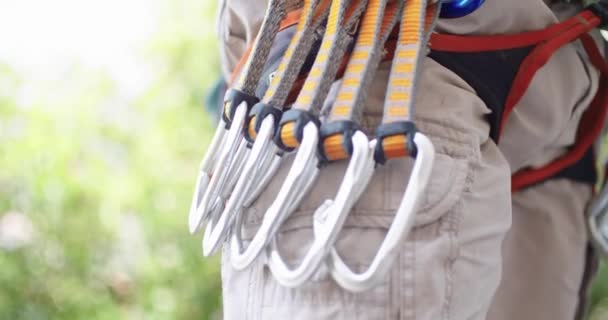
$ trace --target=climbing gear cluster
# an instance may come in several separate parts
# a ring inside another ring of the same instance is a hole
[[[302,0],[295,20],[288,11],[294,0],[270,0],[260,31],[236,79],[226,94],[222,118],[200,167],[189,216],[189,229],[192,234],[204,229],[203,256],[213,255],[225,244],[232,268],[243,270],[259,259],[265,263],[276,280],[284,286],[297,287],[309,281],[321,267],[343,288],[353,291],[367,290],[382,282],[413,222],[413,218],[429,180],[435,155],[433,144],[414,124],[415,96],[423,59],[430,52],[429,43],[438,18],[457,18],[473,12],[483,4],[481,0]],[[395,158],[414,158],[413,168],[403,196],[385,238],[365,271],[354,271],[348,266],[334,247],[348,215],[364,192],[376,169]],[[296,266],[288,265],[278,248],[280,228],[315,186],[321,167],[338,160],[348,164],[335,197],[324,202],[314,213],[312,244]],[[369,88],[381,61],[393,60],[385,98],[382,121],[370,138],[363,130],[360,122]],[[261,225],[249,242],[242,235],[247,211],[276,176],[279,168],[290,165],[289,169],[274,200],[262,213]],[[462,46],[484,44],[487,39],[451,45],[455,38],[436,39],[444,52],[459,51]],[[283,41],[281,31],[288,27],[293,29],[277,60],[276,43]],[[335,99],[328,108],[326,103],[331,87],[341,78]],[[525,41],[530,45],[543,42],[540,34]],[[294,154],[292,163],[284,161],[287,154]],[[600,22],[587,19],[592,28]],[[500,43],[498,39],[487,43]]]
[[[323,263],[337,282],[345,288],[358,291],[373,287],[384,277],[399,244],[408,231],[419,200],[429,179],[434,157],[434,148],[429,139],[417,130],[411,119],[417,78],[430,33],[439,13],[440,4],[419,0],[398,1],[380,0],[304,0],[293,35],[265,91],[256,96],[274,42],[286,13],[287,0],[271,0],[259,34],[237,82],[226,94],[223,117],[200,168],[189,218],[189,226],[192,234],[204,228],[203,255],[212,255],[225,243],[229,246],[230,262],[235,269],[243,270],[259,258],[264,259],[275,278],[284,285],[293,287],[305,284]],[[416,158],[408,186],[394,221],[369,268],[361,273],[351,270],[333,247],[347,216],[365,189],[376,167],[391,159],[409,156]],[[335,198],[325,202],[315,215],[325,219],[315,219],[312,244],[299,265],[293,268],[287,264],[278,249],[277,234],[280,227],[315,185],[321,166],[338,161],[348,161],[348,167]],[[373,139],[369,139],[358,122],[365,103],[366,92],[384,55],[385,42],[394,31],[398,31],[398,40],[394,54],[383,119]],[[244,212],[266,188],[289,153],[296,154],[275,200],[265,211],[259,230],[247,244],[242,239]],[[321,123],[319,113],[340,71],[343,80],[327,120]],[[294,101],[290,103],[289,98],[307,60],[311,60],[311,65]]]

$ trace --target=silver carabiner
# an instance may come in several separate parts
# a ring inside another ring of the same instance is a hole
[[[238,149],[240,152],[244,152],[248,149],[240,145],[245,144],[242,134],[242,131],[248,107],[246,102],[242,102],[237,108],[229,131],[220,154],[216,161],[216,167],[199,204],[194,215],[189,216],[189,227],[191,233],[196,233],[205,224],[212,212],[217,212],[216,207],[217,201],[226,191],[226,183],[230,176],[240,166],[233,161],[240,158],[242,159],[241,155],[236,154]]]
[[[277,153],[273,154],[268,154],[263,161],[262,168],[267,168],[267,171],[260,171],[256,177],[256,181],[260,182],[252,187],[252,191],[248,195],[244,203],[244,207],[246,208],[250,207],[266,188],[270,182],[274,177],[280,167],[282,163],[283,157],[282,150]]]
[[[412,172],[401,202],[386,236],[368,269],[361,273],[353,272],[342,259],[336,249],[332,248],[327,260],[327,265],[332,276],[337,283],[348,290],[358,292],[367,290],[381,283],[385,277],[387,272],[398,253],[398,248],[411,228],[421,197],[427,185],[431,175],[435,155],[435,151],[432,142],[424,135],[418,132],[414,135],[414,142],[418,151]]]
[[[608,257],[608,182],[607,182],[600,193],[595,198],[589,206],[587,212],[587,222],[592,241],[603,256]]]
[[[271,114],[263,119],[260,130],[253,145],[250,155],[245,163],[243,170],[233,176],[238,178],[235,186],[224,210],[216,221],[210,221],[207,225],[203,239],[203,255],[208,256],[216,252],[223,240],[225,239],[230,227],[233,223],[235,216],[240,215],[244,209],[243,204],[247,198],[251,189],[261,172],[265,172],[268,168],[264,168],[264,164],[268,164],[270,161],[263,161],[269,154],[274,155],[277,149],[272,142],[275,121],[274,116]]]
[[[207,189],[210,180],[217,164],[217,155],[220,148],[224,143],[226,135],[226,124],[222,119],[215,133],[211,143],[200,165],[193,196],[189,212],[189,230],[191,233],[195,233],[199,222],[197,218],[196,212]]]
[[[314,123],[308,123],[304,129],[304,135],[310,138],[303,141],[300,147],[300,151],[296,155],[292,166],[276,198],[263,216],[262,224],[247,248],[243,251],[244,246],[241,238],[242,218],[238,217],[235,222],[230,242],[231,250],[231,263],[234,268],[238,270],[242,270],[248,267],[260,254],[269,243],[271,239],[275,237],[281,224],[298,206],[301,201],[309,192],[317,176],[319,171],[318,167],[319,161],[316,155],[317,145],[319,138],[318,133],[318,129]]]
[[[327,255],[335,242],[348,214],[361,194],[362,186],[367,186],[373,174],[375,163],[373,158],[375,145],[370,148],[370,144],[365,134],[358,130],[352,137],[353,151],[349,164],[337,194],[335,201],[326,201],[325,203],[332,202],[329,206],[318,208],[314,215],[315,225],[313,243],[301,261],[300,265],[292,270],[284,260],[279,252],[276,236],[270,244],[267,263],[276,280],[281,284],[288,287],[296,287],[302,285],[312,277]],[[304,135],[304,141],[308,137]]]

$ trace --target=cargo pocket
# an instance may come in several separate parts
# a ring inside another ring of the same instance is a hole
[[[398,307],[394,292],[401,282],[398,267],[393,269],[382,284],[367,292],[357,294],[345,291],[334,282],[323,265],[313,281],[302,287],[295,289],[285,288],[276,282],[267,268],[260,270],[262,277],[259,288],[263,319],[351,319],[390,319]],[[347,219],[335,246],[344,260],[354,271],[362,272],[369,266],[394,219],[394,215],[401,201],[413,162],[410,158],[392,161],[377,169],[371,183]],[[467,186],[467,181],[471,181],[471,160],[478,155],[473,146],[471,136],[462,131],[429,121],[419,120],[419,127],[431,138],[437,153],[430,181],[415,217],[414,229],[439,220],[456,206]],[[296,212],[283,224],[279,237],[279,247],[285,261],[293,267],[297,266],[308,250],[314,238],[312,226],[314,211],[328,198],[333,198],[345,171],[346,163],[338,163],[323,169],[315,187]]]

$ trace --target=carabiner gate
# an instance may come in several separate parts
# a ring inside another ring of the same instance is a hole
[[[374,167],[373,148],[369,148],[369,142],[364,132],[358,131],[353,136],[353,153],[335,200],[329,207],[320,207],[314,215],[315,221],[314,238],[312,245],[304,256],[300,265],[292,270],[284,261],[279,251],[276,238],[270,244],[269,250],[268,265],[276,280],[284,286],[295,287],[302,285],[312,277],[327,255],[335,242],[347,216],[360,194],[360,185],[367,185],[372,176]]]
[[[404,238],[409,232],[413,223],[415,213],[418,207],[420,199],[428,183],[431,173],[435,156],[435,150],[430,140],[421,133],[416,133],[414,139],[418,151],[410,179],[403,196],[402,200],[386,236],[368,269],[361,273],[353,272],[342,259],[335,248],[331,250],[327,263],[333,278],[343,287],[352,291],[359,292],[367,290],[381,283],[386,275],[393,261],[398,254],[398,249]]]
[[[248,107],[246,102],[242,102],[237,108],[229,131],[220,154],[216,161],[216,169],[209,182],[207,187],[194,215],[190,216],[189,223],[191,233],[197,232],[209,218],[214,209],[218,205],[216,203],[229,187],[226,183],[239,167],[241,163],[236,163],[236,160],[245,158],[240,153],[246,152],[247,148],[240,145],[247,143],[243,140],[242,133],[244,122]]]
[[[203,252],[204,256],[208,256],[214,253],[225,238],[229,229],[233,222],[235,216],[242,214],[244,207],[243,205],[253,186],[261,172],[266,172],[267,168],[263,168],[264,164],[269,162],[262,161],[265,155],[272,154],[276,152],[272,139],[274,132],[275,117],[270,113],[263,121],[259,132],[254,143],[250,154],[244,166],[242,172],[234,175],[238,181],[227,204],[216,223],[208,222],[203,241]]]
[[[285,220],[297,207],[301,201],[309,192],[318,174],[319,170],[317,166],[319,162],[316,155],[318,139],[318,129],[314,123],[310,123],[304,128],[305,136],[310,137],[304,140],[300,146],[300,150],[296,155],[292,166],[275,200],[265,213],[263,217],[262,223],[248,247],[243,251],[244,246],[241,237],[242,219],[237,219],[235,223],[230,242],[231,250],[231,262],[233,267],[238,270],[242,270],[248,267],[260,254],[277,233],[280,226]]]

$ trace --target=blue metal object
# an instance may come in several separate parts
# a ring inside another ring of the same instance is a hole
[[[457,18],[465,16],[473,12],[479,8],[483,4],[485,0],[442,0],[442,6],[440,14],[440,18]]]

